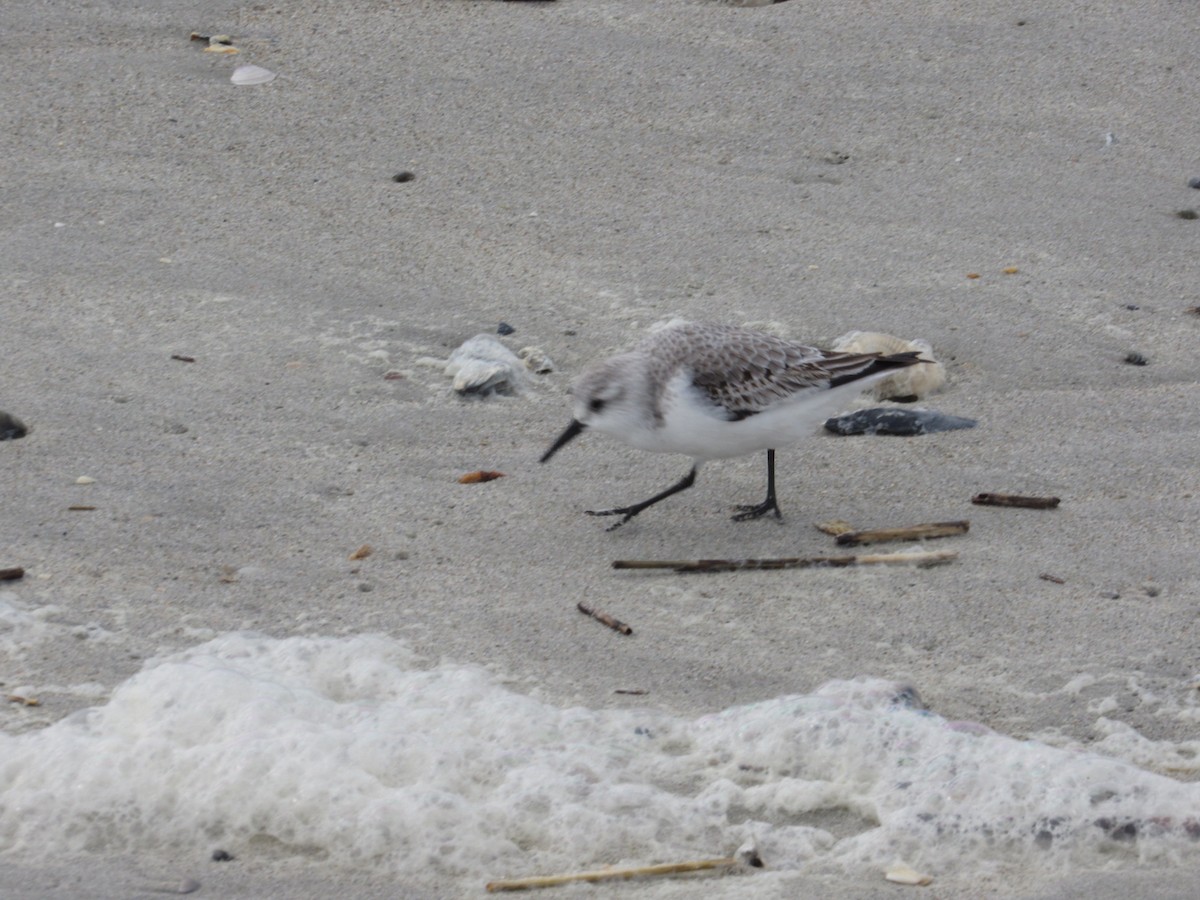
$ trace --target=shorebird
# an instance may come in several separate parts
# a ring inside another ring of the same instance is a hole
[[[759,504],[740,506],[734,521],[754,519],[770,513],[781,516],[775,493],[775,450],[812,434],[828,416],[858,392],[897,370],[920,362],[917,351],[885,355],[827,351],[789,341],[770,334],[720,324],[678,323],[659,330],[629,351],[601,361],[585,371],[573,385],[574,418],[540,459],[544,463],[584,430],[598,430],[641,450],[684,454],[692,458],[692,467],[681,480],[644,501],[621,507],[587,511],[588,515],[621,517],[609,530],[622,526],[649,507],[693,485],[702,462],[767,450],[767,497]]]

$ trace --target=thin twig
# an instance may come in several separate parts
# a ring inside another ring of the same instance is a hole
[[[741,862],[737,856],[722,858],[627,868],[617,868],[550,876],[539,876],[508,880],[490,882],[485,886],[488,892],[504,891],[553,886],[580,881],[592,882],[632,878],[636,877],[674,874],[737,866]]]
[[[946,563],[958,557],[955,551],[937,551],[933,552],[908,552],[885,554],[867,554],[843,556],[824,556],[797,558],[664,560],[617,560],[612,563],[614,569],[670,569],[677,573],[710,572],[724,572],[744,570],[770,570],[821,567],[843,567],[874,564],[912,564],[925,567]]]
[[[576,605],[579,611],[601,622],[611,628],[625,635],[630,635],[634,632],[630,626],[612,617],[605,613],[586,606],[582,601]]]
[[[855,531],[838,534],[835,541],[839,545],[856,545],[891,541],[929,539],[965,534],[969,529],[969,522],[965,520],[947,522],[920,524],[895,528]]]
[[[979,493],[973,497],[971,502],[978,505],[982,505],[1029,508],[1036,509],[1052,509],[1058,507],[1061,498],[1055,497],[1045,497],[1027,496],[999,493]]]

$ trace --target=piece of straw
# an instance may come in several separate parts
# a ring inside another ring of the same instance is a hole
[[[839,545],[854,545],[892,541],[932,539],[964,534],[969,530],[969,522],[965,520],[912,525],[894,528],[853,531],[838,534],[835,541]]]
[[[719,858],[627,868],[617,868],[557,875],[528,877],[524,878],[489,882],[485,887],[488,892],[508,891],[547,887],[582,881],[593,882],[675,874],[734,867],[742,863],[744,859],[734,856]]]

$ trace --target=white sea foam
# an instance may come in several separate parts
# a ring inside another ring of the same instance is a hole
[[[1142,770],[1126,762],[1017,740],[920,710],[911,691],[879,680],[830,682],[812,695],[787,696],[690,720],[655,712],[560,708],[511,691],[483,668],[445,664],[428,668],[404,645],[383,637],[273,639],[244,633],[225,635],[181,654],[155,660],[113,692],[109,704],[76,714],[38,732],[0,736],[0,850],[18,854],[196,849],[198,841],[245,854],[261,843],[397,876],[482,878],[722,855],[752,838],[773,870],[878,871],[898,857],[925,871],[1059,870],[1069,864],[1159,861],[1196,853],[1200,787]]]

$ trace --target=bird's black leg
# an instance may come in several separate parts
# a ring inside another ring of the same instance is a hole
[[[697,473],[697,469],[694,465],[687,475],[669,488],[644,501],[626,507],[603,510],[587,510],[586,514],[594,516],[622,516],[623,518],[609,527],[608,531],[614,530],[627,522],[647,508],[672,495],[688,488],[694,484]]]
[[[777,504],[775,490],[775,449],[767,449],[767,496],[762,503],[755,505],[745,505],[737,507],[740,511],[732,517],[734,521],[744,521],[757,518],[773,511],[777,519],[781,519],[781,513]]]

